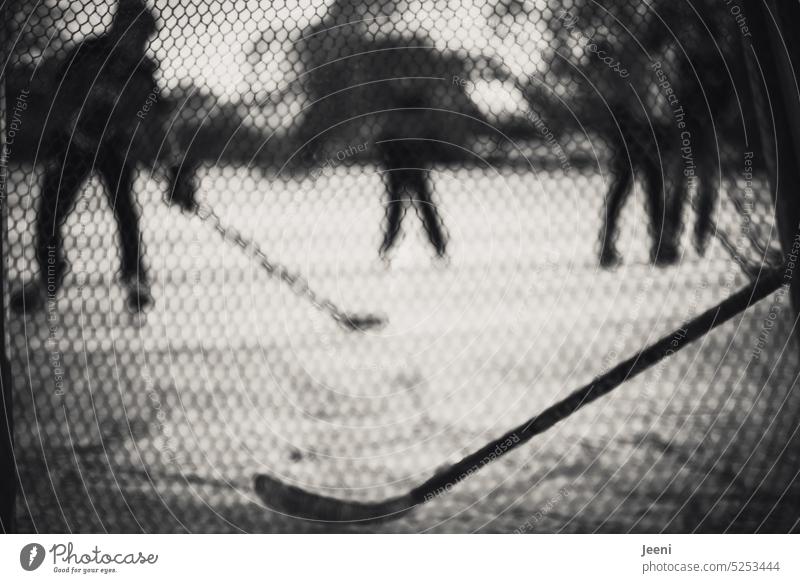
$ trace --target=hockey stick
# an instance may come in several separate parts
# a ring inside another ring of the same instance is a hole
[[[222,236],[225,241],[231,241],[244,251],[249,256],[254,256],[258,263],[270,276],[286,283],[294,294],[309,301],[315,308],[330,315],[333,320],[348,331],[355,331],[364,332],[368,330],[381,328],[387,324],[386,318],[373,314],[357,314],[346,312],[329,299],[324,299],[311,289],[306,279],[299,274],[293,273],[285,266],[270,260],[263,251],[254,241],[246,239],[241,233],[236,230],[224,225],[218,214],[207,204],[203,202],[195,208],[195,214],[204,222],[211,224],[212,228]]]
[[[747,286],[613,368],[521,425],[497,439],[491,441],[470,455],[438,472],[431,478],[404,495],[373,503],[365,503],[322,496],[284,483],[265,475],[255,476],[255,491],[268,508],[291,516],[308,520],[342,522],[377,522],[397,518],[443,493],[449,492],[456,484],[480,470],[485,466],[554,426],[591,402],[611,392],[625,381],[634,377],[691,343],[777,290],[786,279],[783,267],[764,272]]]
[[[163,175],[170,185],[167,190],[167,204],[174,204],[179,181],[183,184],[182,191],[190,188],[191,192],[178,197],[182,202],[178,203],[182,210],[195,215],[203,222],[209,224],[225,241],[234,243],[249,257],[254,258],[270,277],[286,283],[295,295],[308,301],[317,309],[328,314],[334,321],[346,330],[363,332],[384,327],[387,322],[386,318],[375,314],[358,314],[346,312],[331,300],[319,296],[310,286],[307,280],[300,273],[294,273],[286,266],[271,260],[255,241],[245,238],[239,231],[224,224],[223,220],[207,202],[195,200],[196,186],[180,179],[184,165],[192,171],[197,169],[186,163],[185,154],[178,154],[181,150],[171,132],[167,132],[164,142],[165,146],[156,157],[158,164],[154,164],[150,175]]]

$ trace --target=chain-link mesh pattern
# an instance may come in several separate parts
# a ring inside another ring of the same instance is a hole
[[[9,154],[8,253],[11,288],[10,350],[14,375],[21,528],[40,531],[605,531],[785,531],[795,527],[798,494],[796,348],[790,339],[792,312],[784,295],[775,296],[411,514],[384,525],[348,526],[304,522],[266,510],[252,490],[252,477],[259,472],[335,497],[374,501],[406,491],[439,468],[522,421],[745,284],[755,268],[779,257],[770,192],[744,51],[749,33],[743,10],[734,3],[536,1],[298,0],[158,0],[144,10],[135,0],[11,2],[12,58],[6,73]],[[385,328],[347,331],[326,315],[327,298],[339,312],[385,315]],[[221,228],[233,244],[192,213],[198,200]]]

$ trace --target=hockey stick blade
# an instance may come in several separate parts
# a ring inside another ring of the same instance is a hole
[[[309,492],[297,487],[289,485],[265,475],[257,475],[255,479],[255,491],[268,508],[286,515],[310,521],[349,523],[361,523],[382,522],[395,519],[410,511],[415,505],[410,494],[373,503],[365,503],[328,497]]]

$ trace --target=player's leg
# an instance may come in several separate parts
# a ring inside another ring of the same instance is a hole
[[[618,223],[622,208],[632,190],[634,178],[630,162],[627,158],[624,148],[615,148],[612,152],[612,161],[611,165],[612,179],[605,201],[604,212],[604,224],[601,233],[600,265],[605,268],[615,267],[622,260],[616,248],[616,241],[618,234]]]
[[[106,186],[105,190],[116,219],[121,252],[120,279],[128,294],[127,304],[129,309],[138,312],[152,304],[146,269],[143,261],[144,251],[139,222],[139,216],[133,191],[134,165],[128,161],[124,160],[114,152],[101,157],[98,161],[97,166]]]
[[[168,169],[169,183],[167,195],[167,199],[168,203],[175,205],[187,212],[192,212],[196,210],[198,205],[197,200],[197,183],[196,176],[198,168],[198,164],[185,160],[180,163],[172,166]]]
[[[676,260],[679,254],[680,240],[683,229],[683,221],[686,204],[689,199],[692,184],[696,183],[696,178],[684,176],[683,163],[680,158],[676,155],[674,170],[670,170],[671,179],[665,186],[665,220],[663,241],[668,243],[667,248],[669,254],[670,244]]]
[[[670,224],[666,212],[667,207],[665,201],[666,195],[665,180],[659,160],[648,157],[639,164],[643,173],[646,208],[649,216],[649,227],[652,239],[651,261],[657,265],[669,265],[676,262],[679,256],[675,230]]]
[[[704,253],[712,231],[712,219],[714,208],[717,204],[719,187],[719,162],[716,150],[711,144],[712,140],[704,139],[708,136],[701,130],[697,135],[696,143],[697,169],[697,215],[694,227],[694,244],[699,253]]]
[[[382,257],[386,255],[394,245],[401,231],[402,223],[404,217],[406,213],[406,197],[405,193],[406,187],[405,170],[395,169],[385,170],[383,177],[386,185],[387,201],[385,214],[386,220],[384,231],[384,237],[379,252]]]
[[[76,201],[78,193],[91,172],[92,166],[92,158],[90,153],[68,146],[57,157],[57,162],[46,169],[39,199],[34,234],[36,259],[41,273],[38,279],[29,283],[12,295],[11,308],[17,312],[28,312],[39,309],[43,305],[46,294],[54,295],[59,290],[68,267],[63,248],[63,227]]]
[[[439,257],[444,257],[446,253],[447,238],[444,228],[444,224],[433,200],[426,169],[419,168],[407,171],[410,189],[414,194],[413,201],[418,215],[421,219],[429,240]]]

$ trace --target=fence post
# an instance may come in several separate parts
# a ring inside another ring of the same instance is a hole
[[[795,271],[800,270],[800,248],[795,240],[800,234],[800,97],[797,75],[800,50],[795,30],[785,30],[800,22],[800,5],[796,2],[785,2],[777,0],[763,0],[748,7],[747,15],[752,35],[749,39],[742,38],[745,58],[749,68],[752,92],[762,131],[761,141],[767,163],[780,241],[785,257],[793,253],[796,264]],[[800,277],[791,277],[790,296],[795,315],[800,313]],[[795,329],[795,336],[800,340],[800,330]]]
[[[6,141],[6,130],[7,112],[6,101],[7,69],[10,59],[8,12],[8,2],[1,2],[0,7],[0,258],[0,292],[2,292],[2,305],[0,309],[0,533],[15,532],[15,523],[14,519],[17,484],[17,474],[13,448],[13,426],[12,383],[8,355],[8,334],[6,326],[8,312],[7,249],[7,197],[8,153]]]

